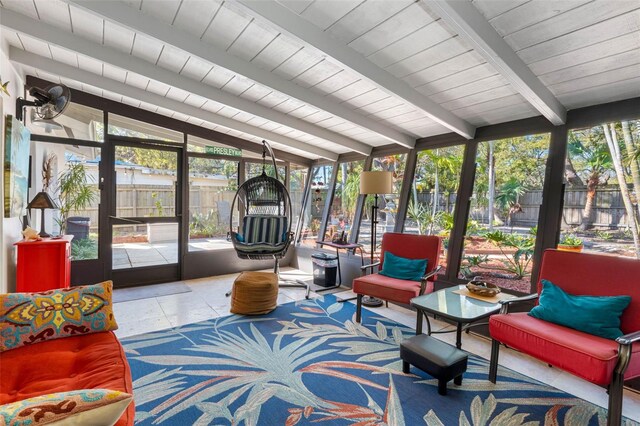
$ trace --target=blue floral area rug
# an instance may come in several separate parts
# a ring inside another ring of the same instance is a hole
[[[304,425],[315,424],[338,425],[474,425],[606,425],[606,411],[580,399],[507,369],[499,369],[499,382],[494,385],[487,380],[488,361],[472,355],[461,387],[450,383],[447,397],[437,394],[437,381],[413,367],[408,375],[402,373],[398,344],[415,333],[412,329],[364,310],[362,325],[355,323],[355,306],[349,303],[337,303],[334,295],[282,305],[270,314],[257,317],[229,316],[173,329],[123,339],[133,375],[137,425]]]

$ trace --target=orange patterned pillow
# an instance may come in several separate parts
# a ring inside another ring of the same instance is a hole
[[[0,352],[47,340],[118,329],[112,310],[112,281],[106,281],[99,284],[52,290],[38,293],[20,293],[0,294]]]
[[[44,395],[0,406],[0,426],[14,426],[55,424],[80,425],[112,425],[116,423],[132,400],[132,395],[118,391],[103,389],[87,389]]]

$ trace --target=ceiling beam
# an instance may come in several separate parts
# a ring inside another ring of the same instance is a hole
[[[69,3],[82,8],[89,12],[119,25],[124,26],[135,32],[144,34],[164,44],[170,45],[235,73],[243,76],[265,86],[320,109],[377,134],[392,142],[411,149],[415,144],[415,137],[398,131],[332,100],[321,94],[316,93],[260,67],[226,52],[225,50],[204,42],[194,36],[132,8],[118,1],[104,1],[64,0]]]
[[[65,64],[35,54],[29,53],[15,47],[11,46],[9,52],[9,59],[14,62],[31,67],[68,79],[131,98],[187,115],[228,128],[243,132],[322,157],[334,161],[338,158],[338,154],[313,145],[301,142],[275,133],[206,111],[160,95],[127,85],[111,79]]]
[[[489,63],[535,108],[544,116],[555,125],[565,125],[567,110],[551,92],[529,68],[470,1],[450,0],[431,0],[427,4],[422,0],[418,3],[428,11],[434,11],[457,33],[473,46],[474,50],[480,54]]]
[[[199,82],[152,64],[142,59],[121,52],[115,49],[92,42],[43,22],[34,20],[21,14],[3,8],[0,18],[2,26],[58,46],[79,54],[84,55],[125,70],[133,72],[162,83],[203,97],[242,111],[340,145],[362,154],[369,155],[372,150],[371,146],[310,123],[266,107],[203,83]]]
[[[425,113],[429,118],[468,139],[472,139],[476,128],[471,124],[442,107],[414,89],[406,83],[385,70],[375,65],[358,52],[316,27],[275,0],[237,0],[237,3],[242,4],[251,15],[268,21],[282,32],[297,39],[310,46],[323,56],[360,75],[373,84],[379,87],[390,95],[400,98]]]

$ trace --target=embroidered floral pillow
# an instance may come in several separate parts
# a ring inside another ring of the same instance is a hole
[[[122,392],[103,389],[86,389],[45,395],[11,403],[0,406],[0,426],[14,426],[58,424],[89,425],[114,425],[122,415],[132,400],[132,395]]]
[[[37,293],[20,293],[0,294],[0,352],[26,345],[54,339],[117,329],[117,325],[112,310],[112,281],[107,281],[99,284],[61,289]]]

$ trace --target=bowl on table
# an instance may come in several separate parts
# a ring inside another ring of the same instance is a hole
[[[469,291],[474,294],[485,297],[492,297],[496,295],[501,292],[500,288],[494,284],[485,282],[480,280],[471,280],[466,286]]]

